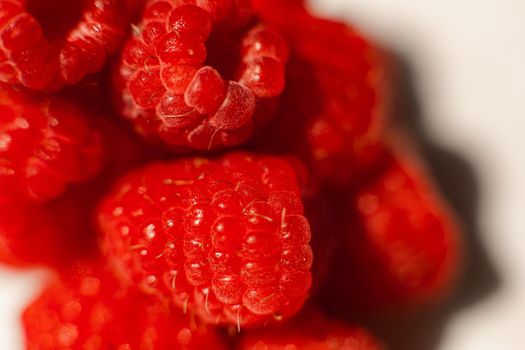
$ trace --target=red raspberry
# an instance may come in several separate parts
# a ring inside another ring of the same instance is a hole
[[[332,350],[336,349],[341,350],[381,350],[385,348],[365,330],[359,327],[351,326],[328,319],[318,314],[312,314],[297,319],[291,324],[279,329],[265,330],[259,332],[247,333],[242,340],[238,348],[240,350]]]
[[[262,324],[274,318],[281,321],[300,309],[306,298],[311,282],[312,251],[309,245],[310,231],[308,222],[304,216],[296,175],[292,167],[283,159],[234,153],[217,160],[195,158],[169,163],[152,165],[137,171],[121,180],[113,193],[107,197],[99,213],[99,221],[103,236],[103,250],[110,259],[116,274],[126,282],[137,284],[146,292],[170,296],[178,306],[192,311],[208,322],[240,325]]]
[[[102,147],[99,133],[91,128],[85,115],[73,105],[56,97],[40,96],[24,93],[4,85],[0,87],[0,202],[13,201],[43,201],[51,199],[62,193],[68,185],[82,182],[92,177],[99,171],[102,161]]]
[[[133,37],[128,41],[120,60],[115,84],[118,103],[124,116],[133,121],[136,130],[142,135],[158,137],[172,148],[206,150],[236,145],[248,140],[255,123],[262,120],[260,103],[264,104],[280,94],[284,87],[284,68],[288,55],[287,46],[279,34],[260,23],[253,26],[250,9],[246,1],[217,0],[179,1],[158,0],[149,2],[144,12],[142,22],[135,28]]]
[[[348,222],[343,237],[345,242],[343,256],[333,277],[333,285],[328,292],[332,295],[329,299],[337,303],[335,307],[339,310],[345,306],[361,311],[378,311],[379,308],[419,304],[443,295],[451,286],[459,270],[460,231],[456,222],[446,206],[427,179],[427,175],[416,162],[406,157],[393,156],[380,172],[363,184],[357,193],[352,196],[347,211]]]
[[[134,290],[120,291],[115,282],[101,269],[90,264],[78,264],[70,276],[66,276],[53,282],[35,302],[26,309],[23,315],[26,337],[26,349],[31,350],[50,350],[61,349],[96,350],[100,349],[131,350],[174,349],[226,349],[218,335],[201,327],[194,326],[180,314],[170,312],[169,307]]]
[[[32,89],[54,90],[64,85],[75,84],[88,74],[101,70],[108,56],[117,49],[123,39],[126,20],[126,11],[122,11],[125,3],[121,0],[0,0],[0,81],[16,84],[21,84]]]
[[[275,119],[279,121],[260,134],[260,144],[279,152],[291,152],[299,156],[311,165],[312,170],[333,184],[344,185],[356,179],[368,168],[375,165],[380,154],[385,103],[382,97],[384,72],[383,63],[377,50],[354,29],[342,24],[312,17],[294,2],[286,7],[282,4],[264,4],[257,7],[264,19],[279,29],[289,42],[291,55],[286,79],[287,85],[281,100],[281,106]],[[287,15],[275,16],[273,9],[276,6]]]

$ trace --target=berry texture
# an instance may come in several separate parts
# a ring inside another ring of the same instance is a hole
[[[357,31],[345,25],[313,17],[295,3],[261,2],[256,8],[263,18],[281,31],[290,45],[290,61],[287,71],[287,85],[274,123],[257,138],[259,147],[267,147],[274,152],[291,152],[310,164],[310,169],[331,184],[344,186],[357,179],[371,167],[375,166],[381,154],[381,141],[384,125],[383,118],[386,110],[384,62],[378,50]],[[274,15],[275,11],[282,15]]]
[[[40,202],[54,198],[63,192],[68,185],[83,182],[92,177],[100,170],[103,156],[100,133],[91,126],[86,116],[72,104],[52,96],[39,96],[21,92],[6,86],[1,86],[0,94],[0,203],[14,201]]]
[[[455,220],[416,161],[405,156],[392,156],[381,171],[363,184],[351,198],[347,211],[348,219],[343,237],[344,243],[344,263],[340,261],[339,266],[347,266],[344,270],[336,269],[334,281],[336,287],[329,288],[339,296],[330,299],[338,302],[337,308],[342,308],[344,304],[355,310],[372,311],[430,301],[441,296],[450,288],[457,274],[460,264],[460,231]]]
[[[26,350],[54,350],[58,349],[85,350],[101,350],[105,349],[126,350],[182,349],[226,349],[218,335],[186,320],[181,314],[170,313],[169,307],[136,291],[131,290],[125,291],[119,290],[115,281],[99,267],[90,263],[78,263],[69,274],[52,282],[38,299],[25,310],[23,316],[26,338]]]
[[[117,103],[123,115],[131,120],[139,133],[152,138],[159,138],[172,148],[179,150],[208,150],[237,145],[247,140],[251,134],[255,124],[268,118],[264,106],[271,103],[284,89],[285,64],[288,57],[288,46],[278,33],[253,19],[249,4],[245,1],[236,2],[224,0],[216,1],[161,1],[150,1],[144,12],[142,22],[134,28],[134,35],[126,44],[116,73],[115,84]]]
[[[334,350],[381,350],[385,348],[365,330],[359,327],[351,326],[328,319],[319,314],[311,314],[294,321],[294,322],[279,329],[256,332],[246,334],[242,340],[238,348],[240,350]]]
[[[113,193],[109,195],[102,205],[98,215],[103,238],[103,250],[110,260],[115,273],[125,282],[138,284],[143,291],[171,297],[176,305],[197,315],[208,322],[234,325],[238,327],[261,324],[274,320],[283,320],[298,311],[305,301],[311,282],[312,251],[308,243],[310,239],[309,223],[303,215],[303,209],[295,172],[288,162],[278,158],[254,156],[242,153],[233,153],[216,160],[196,158],[169,163],[151,165],[135,172],[121,180]]]
[[[108,56],[116,50],[124,39],[125,30],[126,11],[122,11],[125,0],[0,0],[0,81],[12,84],[20,84],[30,88],[42,90],[55,90],[63,86],[77,83],[88,74],[101,70]]]

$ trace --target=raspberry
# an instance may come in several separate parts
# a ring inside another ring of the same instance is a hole
[[[247,2],[220,0],[210,1],[174,1],[159,0],[149,2],[144,12],[142,22],[135,27],[134,34],[125,47],[116,73],[115,87],[119,108],[124,116],[131,120],[139,133],[149,137],[158,138],[175,150],[208,150],[237,145],[248,139],[255,124],[266,118],[261,116],[262,107],[278,96],[284,88],[284,67],[288,56],[287,45],[278,33],[261,23],[250,24],[254,21]]]
[[[427,176],[417,163],[405,156],[401,157],[394,155],[379,173],[367,180],[352,197],[347,210],[351,214],[346,226],[343,238],[345,242],[342,260],[333,277],[335,285],[329,289],[338,296],[329,298],[337,303],[338,310],[345,305],[360,311],[376,311],[380,308],[419,304],[443,295],[451,286],[458,272],[460,247],[458,226],[448,209],[435,191]]]
[[[0,81],[12,84],[21,84],[30,88],[42,90],[55,90],[63,86],[77,83],[88,74],[101,70],[109,54],[116,51],[124,37],[126,19],[123,0],[0,0]]]
[[[288,4],[283,11],[284,4],[275,4],[271,2],[257,7],[264,19],[276,27],[288,40],[290,48],[290,61],[286,78],[287,86],[281,99],[281,106],[275,118],[277,122],[259,136],[258,146],[279,152],[290,152],[299,156],[310,165],[311,169],[332,184],[340,186],[354,181],[377,163],[381,153],[381,141],[383,130],[383,116],[386,105],[382,98],[384,85],[384,65],[377,50],[354,29],[342,24],[312,17],[296,4]],[[275,5],[287,15],[275,16],[272,10]]]
[[[52,96],[40,96],[21,92],[6,86],[0,86],[0,184],[0,202],[16,201],[39,202],[54,198],[63,192],[68,185],[83,182],[92,177],[99,171],[102,161],[102,147],[99,133],[90,126],[85,115],[72,104]]]
[[[290,349],[299,350],[330,350],[334,349],[345,350],[380,350],[385,348],[365,330],[359,327],[351,326],[331,320],[326,319],[322,315],[314,313],[296,320],[291,324],[279,329],[265,330],[246,334],[240,343],[239,350],[286,350]]]
[[[170,312],[168,306],[133,290],[125,291],[119,290],[115,282],[100,268],[89,263],[76,265],[70,276],[65,276],[52,282],[38,299],[24,311],[23,318],[28,350],[83,349],[116,349],[120,350],[135,349],[139,350],[154,349],[226,349],[218,335],[201,327],[192,324],[181,315]]]
[[[254,156],[235,152],[217,160],[194,158],[168,163],[152,164],[125,177],[103,203],[98,215],[103,238],[103,250],[112,262],[115,273],[126,283],[138,284],[144,292],[171,297],[177,306],[192,311],[208,322],[245,326],[285,319],[300,309],[306,298],[311,282],[312,251],[309,245],[310,231],[308,222],[304,216],[296,175],[292,167],[285,161],[278,158]]]

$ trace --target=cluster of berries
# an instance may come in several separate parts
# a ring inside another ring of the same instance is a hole
[[[457,276],[461,253],[458,226],[406,138],[389,117],[386,60],[383,54],[352,27],[311,16],[301,0],[0,0],[0,261],[15,267],[48,266],[56,272],[45,291],[23,313],[27,350],[85,349],[151,350],[168,349],[306,350],[311,349],[375,350],[388,348],[353,320],[435,302],[447,294]],[[335,307],[347,320],[329,314]]]

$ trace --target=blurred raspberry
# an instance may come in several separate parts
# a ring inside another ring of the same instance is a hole
[[[375,166],[381,156],[381,142],[387,105],[385,82],[385,64],[378,49],[355,29],[346,25],[312,17],[298,2],[282,4],[274,1],[267,3],[260,1],[256,8],[266,22],[270,23],[282,33],[290,45],[290,62],[287,67],[286,86],[274,124],[260,133],[256,145],[274,152],[292,153],[299,156],[310,165],[311,170],[332,184],[343,186],[350,184]]]
[[[78,263],[70,274],[51,283],[39,298],[25,310],[23,316],[26,338],[26,346],[28,350],[82,349],[116,349],[120,350],[135,349],[140,350],[163,349],[226,349],[218,335],[192,323],[180,314],[171,312],[168,306],[135,290],[120,290],[110,276],[98,266],[90,263]]]
[[[363,328],[347,325],[334,320],[327,319],[320,314],[314,313],[310,313],[295,320],[290,324],[278,329],[265,330],[252,332],[248,332],[242,339],[238,348],[240,350],[331,350],[335,349],[344,350],[381,350],[385,348],[365,330]]]
[[[0,184],[0,203],[17,201],[40,202],[52,199],[63,193],[69,185],[84,182],[97,174],[103,161],[103,154],[100,134],[93,126],[86,115],[73,104],[54,96],[40,95],[20,91],[2,84],[0,88]]]
[[[12,84],[20,84],[30,88],[42,90],[55,90],[65,85],[76,84],[87,75],[101,70],[109,55],[117,50],[124,38],[127,20],[131,14],[127,11],[134,11],[140,4],[135,0],[0,0],[0,81]]]
[[[391,308],[419,304],[443,296],[451,287],[461,266],[460,261],[461,239],[458,224],[417,161],[405,155],[393,155],[380,171],[369,179],[349,198],[343,199],[346,216],[343,236],[344,246],[341,256],[333,271],[327,301],[338,310],[349,309],[356,311],[383,311]]]

